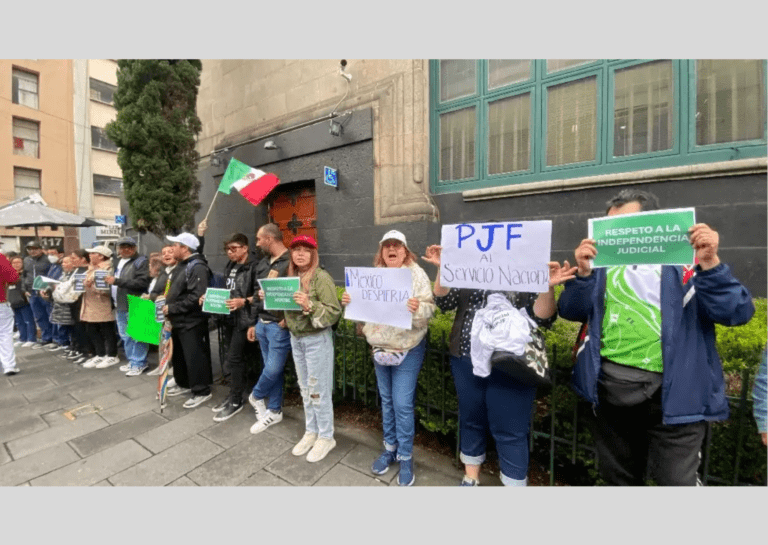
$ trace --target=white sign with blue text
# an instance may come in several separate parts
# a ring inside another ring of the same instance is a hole
[[[344,317],[350,320],[395,326],[404,329],[412,329],[412,315],[407,306],[407,302],[412,296],[412,272],[407,267],[399,268],[367,267],[345,267],[345,291],[350,294],[351,301],[345,309]]]
[[[471,223],[444,225],[441,232],[441,260],[440,279],[441,285],[448,287],[542,293],[548,290],[552,224],[550,220],[535,221],[518,221],[486,223]]]

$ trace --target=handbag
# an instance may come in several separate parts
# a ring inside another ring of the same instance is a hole
[[[52,295],[55,302],[68,304],[75,303],[82,293],[74,291],[74,275],[71,278],[58,284],[53,291]]]
[[[523,354],[518,355],[505,351],[494,351],[491,357],[491,366],[512,378],[528,386],[551,386],[551,373],[543,334],[537,328],[530,331],[531,341],[527,343]]]

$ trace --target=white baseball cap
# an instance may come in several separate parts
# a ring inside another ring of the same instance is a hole
[[[87,253],[97,253],[109,259],[112,255],[112,250],[107,247],[103,245],[99,245],[86,250]]]
[[[179,243],[188,247],[192,250],[197,250],[199,243],[199,239],[191,233],[182,232],[176,237],[169,236],[165,237],[170,241]]]
[[[402,242],[403,245],[407,246],[406,238],[404,234],[397,230],[389,230],[383,237],[380,241],[380,245],[387,240],[396,240]]]

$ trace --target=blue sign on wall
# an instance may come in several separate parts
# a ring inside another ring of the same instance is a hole
[[[116,215],[115,218],[115,223],[118,224],[122,224],[122,225],[126,224],[126,219],[127,219],[126,215]]]
[[[338,170],[325,166],[324,169],[324,184],[334,187],[338,189]]]

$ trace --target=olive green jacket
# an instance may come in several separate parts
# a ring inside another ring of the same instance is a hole
[[[309,287],[310,311],[306,313],[299,311],[285,311],[285,317],[288,328],[293,336],[299,337],[316,333],[333,325],[339,320],[342,311],[333,280],[327,272],[318,268],[310,281]]]

